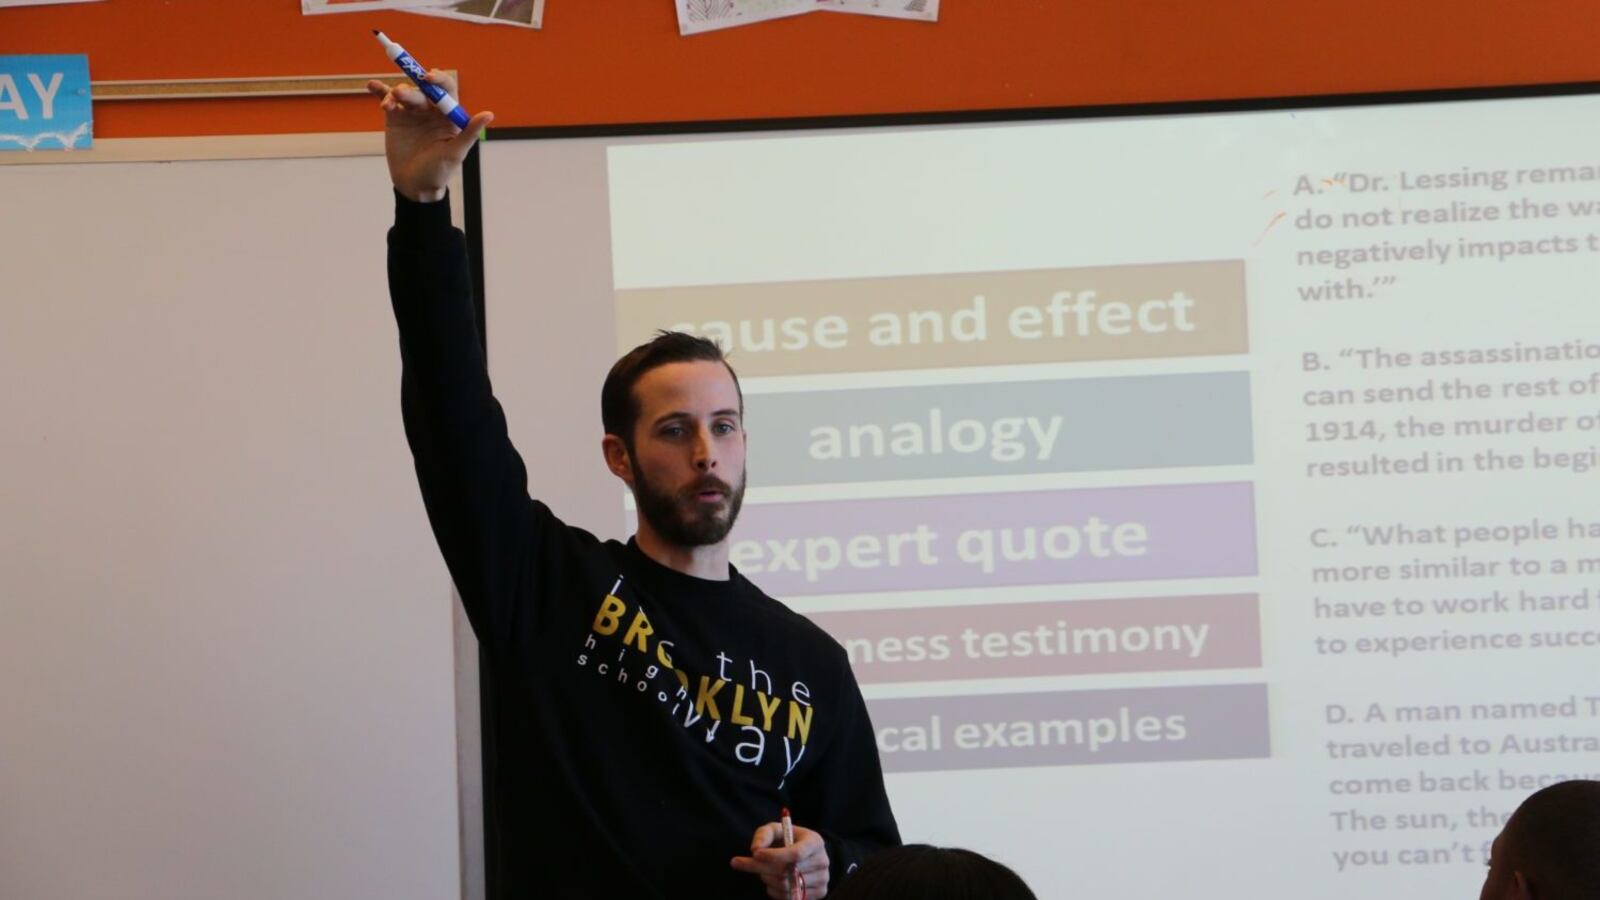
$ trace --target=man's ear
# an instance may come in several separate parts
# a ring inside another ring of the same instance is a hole
[[[1514,872],[1513,876],[1512,897],[1516,900],[1533,900],[1534,896],[1532,888],[1524,874],[1520,870]]]
[[[619,437],[607,433],[602,440],[602,453],[608,469],[631,488],[633,484],[633,475],[627,448]]]

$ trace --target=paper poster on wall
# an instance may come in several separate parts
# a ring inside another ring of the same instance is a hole
[[[819,7],[831,11],[935,22],[938,17],[939,0],[817,0]]]
[[[334,13],[361,12],[381,10],[408,9],[424,6],[446,6],[451,0],[301,0],[302,14],[307,15]]]
[[[815,0],[675,0],[681,34],[687,35],[808,13],[816,9]]]
[[[937,21],[939,0],[675,0],[681,33],[686,35],[821,11],[851,13],[927,21]]]
[[[545,0],[453,0],[442,5],[408,11],[420,14],[488,24],[510,25],[537,29],[541,28]]]
[[[0,150],[27,150],[86,149],[92,145],[92,115],[87,55],[26,55],[0,56]]]

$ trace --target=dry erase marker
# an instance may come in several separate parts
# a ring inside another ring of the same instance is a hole
[[[381,31],[373,30],[389,59],[393,61],[440,111],[444,114],[460,129],[466,129],[470,121],[470,116],[446,91],[426,79],[426,72],[404,48],[386,37]]]

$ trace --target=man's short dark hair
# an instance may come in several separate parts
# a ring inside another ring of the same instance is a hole
[[[1555,899],[1600,897],[1600,781],[1572,780],[1551,785],[1532,794],[1518,807],[1502,837],[1499,852],[1505,854],[1507,866],[1522,873],[1529,881],[1534,897]]]
[[[602,388],[601,409],[604,432],[619,437],[631,454],[634,446],[634,430],[640,411],[634,387],[645,374],[658,367],[676,362],[705,361],[721,363],[732,377],[739,396],[741,416],[743,411],[742,391],[736,374],[725,358],[720,346],[712,340],[686,333],[662,330],[648,343],[639,345],[616,361],[606,378]]]

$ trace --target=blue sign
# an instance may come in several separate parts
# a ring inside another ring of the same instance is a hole
[[[84,149],[92,146],[92,115],[87,55],[0,55],[0,150]]]

